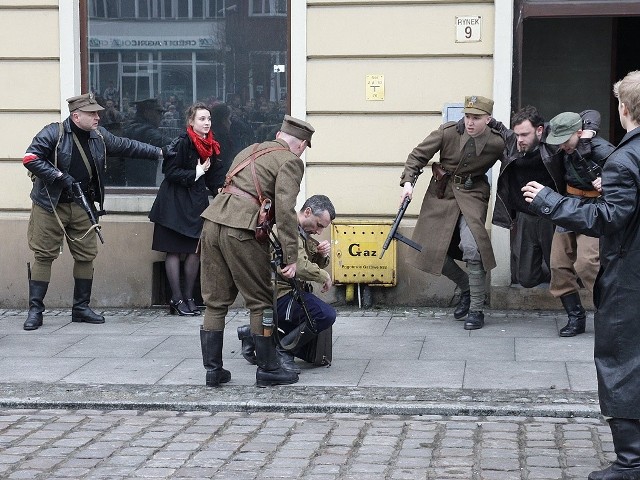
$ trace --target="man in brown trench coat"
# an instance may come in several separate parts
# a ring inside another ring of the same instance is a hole
[[[250,312],[251,331],[255,336],[257,364],[256,380],[259,387],[297,383],[299,374],[283,370],[277,358],[272,336],[262,336],[261,326],[263,311],[272,307],[270,252],[269,243],[259,243],[255,237],[255,229],[258,221],[259,207],[255,200],[258,196],[255,180],[265,196],[271,199],[283,252],[284,265],[281,270],[282,277],[295,278],[298,252],[298,222],[295,205],[305,167],[300,156],[310,144],[314,128],[306,122],[286,115],[275,140],[249,146],[237,155],[230,167],[230,172],[251,155],[255,153],[255,179],[249,165],[231,177],[229,173],[225,185],[202,215],[204,222],[201,238],[201,292],[206,307],[203,324],[200,332],[203,361],[206,371],[206,386],[217,386],[230,380],[230,372],[222,368],[223,330],[228,309],[240,291]]]
[[[443,274],[453,281],[462,291],[460,300],[454,311],[454,318],[459,319],[467,317],[463,328],[469,330],[482,328],[484,324],[483,310],[485,295],[486,271],[495,267],[496,263],[489,236],[485,228],[490,191],[486,173],[503,155],[505,144],[498,130],[488,127],[492,119],[493,100],[479,96],[465,97],[464,118],[464,131],[456,127],[456,122],[447,122],[431,133],[408,156],[400,183],[403,188],[402,199],[413,194],[413,181],[417,173],[439,152],[440,160],[433,168],[434,173],[424,198],[412,239],[423,246],[422,252],[413,252],[408,260],[418,269],[435,275]],[[468,274],[455,263],[454,258],[465,261],[468,270]]]

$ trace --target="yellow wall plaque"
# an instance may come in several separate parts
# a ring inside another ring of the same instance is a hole
[[[380,74],[374,75],[374,74],[366,75],[366,101],[380,101],[384,100],[384,75]]]

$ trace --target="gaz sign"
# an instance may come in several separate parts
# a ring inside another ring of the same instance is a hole
[[[456,30],[456,42],[481,42],[481,36],[482,16],[455,16]]]

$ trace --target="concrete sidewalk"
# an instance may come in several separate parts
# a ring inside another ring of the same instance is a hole
[[[22,329],[26,311],[0,310],[0,406],[63,406],[229,410],[257,410],[432,414],[486,414],[556,416],[598,416],[596,373],[593,361],[593,315],[589,315],[586,334],[571,338],[558,338],[558,331],[567,321],[563,311],[486,311],[486,325],[482,330],[464,331],[462,322],[453,320],[452,309],[409,308],[405,309],[363,310],[341,307],[334,329],[333,365],[314,369],[301,362],[303,370],[297,385],[262,389],[255,387],[255,368],[240,357],[236,326],[248,323],[248,310],[233,309],[228,316],[223,355],[225,368],[231,370],[232,381],[221,388],[205,388],[198,330],[203,317],[172,317],[163,310],[105,310],[105,325],[72,324],[69,310],[45,312],[44,327],[28,333]]]

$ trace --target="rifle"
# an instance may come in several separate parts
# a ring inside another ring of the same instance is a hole
[[[393,224],[385,241],[382,247],[379,259],[382,259],[391,242],[394,238],[402,242],[420,252],[422,251],[422,246],[410,239],[404,236],[397,231],[401,221],[411,200],[410,196],[405,196],[398,211]],[[418,176],[423,172],[420,169],[415,175],[411,186],[414,187],[417,181]]]
[[[277,269],[285,265],[282,246],[276,235],[274,233],[271,225],[267,224],[268,234],[267,238],[274,251],[273,258],[271,262],[272,274],[272,282],[274,290],[274,299],[273,303],[274,319],[274,329],[277,343],[285,350],[290,351],[294,349],[303,335],[309,333],[313,335],[318,335],[317,326],[306,305],[303,294],[297,281],[293,278],[286,279],[292,289],[292,297],[301,307],[305,316],[305,323],[309,326],[308,330],[302,329],[291,343],[286,345],[282,344],[278,328],[277,301],[277,284],[276,280],[278,275]]]
[[[88,216],[93,229],[95,230],[102,244],[104,244],[104,240],[100,230],[101,230],[101,227],[96,219],[96,215],[93,208],[89,203],[81,187],[81,182],[73,182],[72,185],[72,190],[75,202],[86,212]]]

